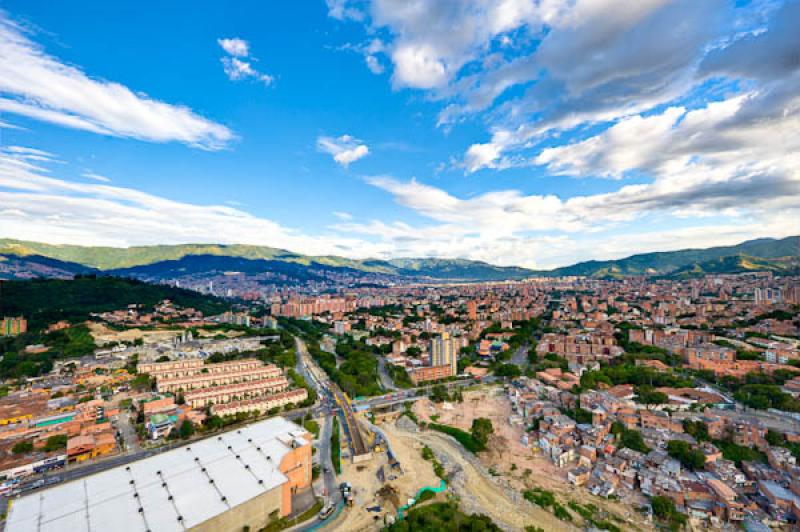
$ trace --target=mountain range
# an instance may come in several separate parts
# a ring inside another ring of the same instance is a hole
[[[519,279],[536,276],[584,276],[602,278],[618,278],[637,275],[687,277],[711,273],[736,273],[750,271],[772,271],[778,273],[798,273],[800,269],[800,235],[781,239],[765,238],[747,241],[737,245],[640,254],[617,260],[589,261],[550,270],[534,270],[518,267],[498,266],[479,261],[460,259],[416,258],[358,260],[334,256],[308,256],[270,247],[243,245],[200,244],[141,246],[124,248],[57,245],[0,238],[0,278],[15,279],[42,277],[69,278],[77,274],[95,273],[160,280],[186,275],[234,271],[252,275],[268,272],[279,278],[310,280],[320,279],[332,272],[447,281],[469,281]]]

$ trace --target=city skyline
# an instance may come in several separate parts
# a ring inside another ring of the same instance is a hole
[[[0,13],[0,236],[55,243],[116,246],[213,242],[266,245],[311,255],[340,255],[355,258],[433,257],[474,259],[502,265],[550,268],[586,260],[619,258],[636,253],[733,244],[753,238],[798,234],[798,123],[800,71],[796,57],[800,3],[793,1],[650,1],[616,10],[608,2],[512,1],[455,3],[330,0],[302,5],[172,6],[108,6],[96,4],[46,6],[10,1]]]

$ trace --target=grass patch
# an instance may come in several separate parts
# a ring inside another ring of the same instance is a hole
[[[553,506],[553,512],[556,517],[561,520],[566,521],[572,521],[572,516],[560,503],[556,502]]]
[[[323,506],[322,500],[318,498],[313,506],[293,519],[281,518],[271,521],[259,532],[278,532],[304,522],[316,516],[321,510]]]
[[[449,435],[456,439],[460,443],[468,450],[475,453],[485,450],[485,445],[478,441],[469,433],[460,429],[446,425],[434,423],[429,423],[428,427],[432,429]]]
[[[500,532],[501,530],[489,517],[482,514],[466,514],[459,510],[458,505],[452,501],[442,503],[434,503],[422,506],[416,506],[410,510],[404,519],[393,524],[385,530],[395,532],[444,531],[448,532],[465,531]]]
[[[340,435],[338,418],[334,416],[331,440],[331,458],[335,472],[341,475],[341,458]]]
[[[312,419],[307,419],[303,424],[304,428],[313,434],[315,439],[319,439],[320,428],[318,422]]]
[[[419,497],[416,501],[417,504],[425,502],[434,498],[436,494],[434,492],[430,491],[425,491],[421,493]]]
[[[426,445],[422,450],[422,456],[424,460],[432,462],[433,469],[436,476],[445,481],[445,470],[441,463],[437,460],[432,450]]]
[[[622,530],[617,526],[605,519],[597,516],[598,510],[596,506],[590,503],[591,504],[582,505],[574,501],[570,501],[568,504],[569,508],[571,509],[582,517],[586,523],[602,530],[608,530],[612,532],[619,532]],[[619,517],[612,514],[610,518],[619,520]]]
[[[523,497],[530,502],[539,506],[545,509],[548,509],[557,503],[553,492],[539,488],[534,488],[529,490],[525,490],[523,493]]]
[[[418,418],[414,413],[412,409],[414,402],[408,401],[403,404],[404,410],[403,415],[407,417],[415,423],[415,424],[420,425],[420,422]]]

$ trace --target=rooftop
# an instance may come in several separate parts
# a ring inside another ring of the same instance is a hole
[[[287,479],[279,469],[280,462],[294,441],[307,431],[287,420],[276,417],[122,466],[111,469],[23,497],[12,503],[6,526],[8,532],[36,529],[42,531],[89,531],[102,524],[115,523],[116,531],[177,531],[193,527],[283,484]]]

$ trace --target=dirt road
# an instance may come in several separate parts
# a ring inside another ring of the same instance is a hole
[[[487,515],[499,526],[507,530],[522,531],[528,524],[541,527],[548,531],[578,530],[577,528],[556,518],[551,514],[525,501],[520,495],[508,492],[494,481],[475,458],[449,437],[437,432],[429,431],[413,433],[388,424],[381,427],[392,441],[399,440],[414,440],[430,447],[446,468],[460,470],[451,483],[451,487],[460,498],[463,510],[469,513],[482,513]]]

